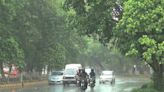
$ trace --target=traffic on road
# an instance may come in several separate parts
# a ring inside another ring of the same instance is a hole
[[[126,77],[116,76],[114,73],[114,71],[108,70],[102,70],[101,74],[97,76],[93,68],[88,69],[90,68],[85,69],[81,64],[69,64],[67,65],[66,65],[64,70],[56,71],[52,71],[49,75],[47,80],[47,84],[41,84],[33,86],[28,88],[14,89],[5,89],[1,91],[4,92],[129,92],[134,88],[140,87],[140,86],[148,81],[143,78],[131,77]],[[89,70],[91,71],[89,72],[85,72]]]
[[[85,91],[86,92],[130,92],[132,89],[141,87],[144,84],[148,82],[149,82],[149,80],[145,80],[145,79],[141,77],[142,78],[132,77],[123,77],[120,76],[116,77],[115,83],[116,84],[112,85],[109,83],[101,84],[97,81],[99,81],[99,79],[96,80],[96,83],[94,88],[92,90],[89,86]],[[18,89],[4,89],[0,91],[1,92],[81,92],[80,88],[73,84],[72,84],[65,86],[61,85],[63,84],[48,85],[48,82],[47,84],[43,84],[35,85],[31,87],[24,88]]]

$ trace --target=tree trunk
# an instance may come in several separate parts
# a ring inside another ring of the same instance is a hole
[[[153,68],[154,71],[153,76],[154,85],[155,89],[160,90],[158,91],[163,91],[164,89],[163,84],[164,86],[164,81],[163,68],[164,64],[159,64],[159,61],[158,63],[155,59],[155,61],[152,61],[154,62],[149,65]]]
[[[3,66],[3,62],[0,62],[0,70],[2,77],[6,77],[4,75]]]
[[[164,77],[162,73],[163,72],[154,72],[153,78],[154,84],[154,86],[157,90],[162,91],[164,90],[164,86],[163,88],[164,82]]]

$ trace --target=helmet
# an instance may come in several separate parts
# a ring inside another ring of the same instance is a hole
[[[84,69],[83,67],[82,72],[85,72],[85,68]]]
[[[92,67],[91,72],[94,72],[94,69]]]

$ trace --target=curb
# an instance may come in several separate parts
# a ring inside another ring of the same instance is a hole
[[[47,80],[40,80],[42,81],[37,81],[25,82],[22,84],[23,83],[18,83],[4,84],[0,84],[0,89],[11,88],[21,88],[33,86],[39,84],[47,84],[48,83]]]

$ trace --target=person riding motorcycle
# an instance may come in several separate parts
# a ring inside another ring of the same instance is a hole
[[[81,69],[79,69],[77,73],[77,76],[80,77],[81,75]]]
[[[87,79],[88,81],[88,75],[85,71],[85,69],[82,69],[81,76],[80,75],[81,80],[84,79],[86,88],[87,88],[88,83]]]
[[[93,78],[93,82],[95,83],[96,73],[95,75],[94,69],[91,69],[91,71],[89,75],[90,75],[90,78]]]
[[[80,69],[79,69],[76,75],[78,76],[76,76],[77,86],[80,86],[81,82],[80,80],[81,76],[81,74],[82,70]]]

